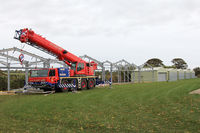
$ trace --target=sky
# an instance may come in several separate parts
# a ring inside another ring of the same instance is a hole
[[[199,46],[200,38],[200,0],[41,0],[20,0],[20,2],[16,0],[1,0],[0,9],[0,45],[1,49],[15,47],[21,48],[23,45],[18,41],[13,38],[15,30],[18,30],[24,28],[30,28],[47,39],[78,56],[84,55],[86,54],[101,61],[109,60],[113,62],[123,59],[140,66],[149,59],[152,58],[158,58],[162,60],[165,65],[172,65],[171,60],[175,58],[183,58],[188,64],[189,68],[200,66],[200,44]],[[49,56],[25,44],[24,50],[43,56]]]

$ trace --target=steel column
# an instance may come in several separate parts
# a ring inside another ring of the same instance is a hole
[[[10,63],[8,63],[7,66],[8,70],[7,71],[7,78],[8,76],[7,83],[7,88],[9,92],[10,90]]]
[[[113,65],[111,63],[110,66],[111,64],[110,69],[110,78],[111,82],[110,80],[111,84],[113,80],[112,77]]]
[[[135,79],[135,72],[133,70],[132,73],[133,77],[131,78],[133,83],[134,83]]]
[[[152,82],[156,81],[155,80],[154,69],[152,67]]]
[[[102,81],[105,81],[105,67],[103,65],[102,70]]]
[[[141,69],[142,68],[138,67],[138,81],[140,84],[141,80]]]
[[[126,73],[127,72],[123,71],[124,75],[124,82],[126,82]]]
[[[25,65],[25,84],[28,85],[28,68],[29,66],[28,61]]]
[[[120,81],[120,76],[119,71],[120,73],[119,66],[118,69],[118,84]]]

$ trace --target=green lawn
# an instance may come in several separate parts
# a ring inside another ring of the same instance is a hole
[[[19,133],[28,132],[38,133],[46,132],[44,133],[79,132],[103,132],[101,133],[110,132],[164,132],[168,133],[177,132],[193,132],[195,133],[200,132],[200,95],[189,95],[188,93],[193,90],[200,88],[200,79],[192,79],[190,80],[186,80],[175,82],[149,83],[143,84],[115,85],[112,89],[108,88],[98,88],[86,91],[82,91],[79,93],[60,93],[46,96],[42,95],[30,95],[4,96],[0,96],[0,132],[15,132]]]

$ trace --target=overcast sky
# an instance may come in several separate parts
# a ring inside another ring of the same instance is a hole
[[[124,59],[137,65],[141,65],[147,60],[151,58],[160,58],[165,65],[172,65],[171,60],[176,57],[183,58],[188,64],[190,68],[193,68],[200,65],[200,43],[200,0],[19,0],[1,0],[0,9],[0,48],[21,47],[21,43],[13,38],[15,29],[32,28],[37,33],[44,36],[49,40],[78,56],[86,54],[95,58],[101,61],[109,60],[113,62]],[[25,50],[37,53],[37,51],[29,46],[25,46]]]

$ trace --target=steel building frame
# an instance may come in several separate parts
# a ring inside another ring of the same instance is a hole
[[[0,50],[0,69],[5,69],[7,70],[8,80],[8,90],[10,90],[10,70],[13,69],[20,69],[25,70],[25,82],[27,85],[28,81],[28,70],[38,68],[50,68],[50,64],[58,64],[63,66],[64,67],[68,67],[65,63],[56,59],[45,58],[32,53],[24,50],[22,50],[16,47],[14,47],[12,48],[4,49]],[[102,81],[107,81],[105,72],[107,68],[108,71],[109,69],[110,75],[110,81],[112,84],[113,78],[112,80],[113,74],[113,72],[117,72],[118,76],[118,83],[121,83],[122,81],[122,73],[123,75],[123,82],[133,82],[134,84],[134,79],[130,79],[130,74],[134,74],[134,70],[137,69],[138,69],[140,74],[142,74],[140,72],[145,65],[146,65],[152,69],[152,73],[153,71],[153,67],[146,63],[142,64],[143,65],[138,66],[123,59],[113,63],[113,62],[107,60],[102,62],[94,58],[87,55],[84,55],[79,57],[85,60],[97,62],[98,66],[98,67],[102,74]],[[18,52],[36,59],[35,61],[24,60],[22,63],[22,65],[20,65],[19,59],[9,53],[11,52],[13,53]],[[44,65],[39,67],[37,65],[39,64],[41,63]],[[139,82],[141,81],[139,74],[138,76]],[[152,81],[154,81],[154,75],[152,78]],[[35,65],[36,67],[33,66]]]
[[[143,65],[138,66],[133,63],[131,63],[123,59],[118,61],[114,63],[111,63],[113,62],[107,60],[103,62],[102,62],[87,55],[83,55],[85,56],[80,56],[81,58],[86,60],[86,58],[89,62],[91,61],[95,61],[98,65],[100,68],[101,69],[97,69],[102,71],[102,81],[106,82],[104,81],[106,81],[105,74],[106,67],[109,70],[111,79],[110,79],[111,81],[110,82],[114,81],[112,80],[112,76],[113,78],[112,73],[115,71],[119,72],[118,73],[118,83],[122,83],[122,79],[121,80],[122,74],[123,72],[124,78],[123,76],[124,81],[123,82],[130,82],[132,81],[134,84],[134,79],[131,80],[129,74],[130,75],[132,72],[134,75],[134,70],[137,69],[140,71],[140,75],[141,75],[141,71],[144,66],[146,65],[152,69],[152,72],[154,72],[153,69],[153,67],[147,63],[141,64]],[[139,81],[141,81],[141,76],[139,77],[138,75]],[[152,78],[152,81],[154,81],[154,75]]]
[[[67,65],[63,62],[60,61],[56,59],[51,59],[42,57],[18,48],[17,47],[13,47],[13,48],[4,49],[0,50],[0,64],[4,66],[0,66],[0,69],[6,69],[7,71],[8,79],[7,84],[8,82],[7,89],[10,90],[10,70],[13,69],[20,69],[25,70],[25,82],[27,85],[28,81],[28,70],[37,68],[32,66],[35,65],[37,66],[38,63],[43,63],[43,67],[36,67],[39,68],[50,68],[50,64],[59,64],[65,66],[63,67],[67,67]],[[19,59],[9,53],[11,52],[13,53],[18,52],[36,59],[36,61],[32,61],[24,60],[20,65]]]

